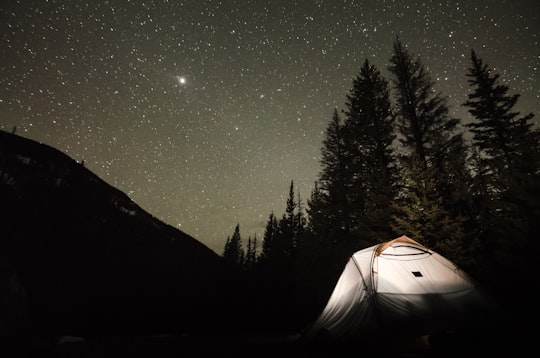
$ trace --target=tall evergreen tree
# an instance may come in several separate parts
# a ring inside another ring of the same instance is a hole
[[[257,263],[258,259],[259,241],[258,243],[257,235],[255,234],[252,240],[252,244],[251,246],[252,250],[251,253],[251,260],[254,266]]]
[[[468,126],[473,136],[472,140],[475,151],[475,180],[474,185],[476,202],[483,204],[478,210],[479,224],[482,229],[481,237],[486,258],[491,258],[491,262],[487,262],[486,276],[488,282],[495,272],[499,280],[536,282],[533,272],[538,272],[540,268],[534,253],[540,249],[540,242],[537,237],[540,230],[540,206],[536,198],[540,190],[540,131],[532,125],[533,114],[521,115],[515,108],[519,98],[518,94],[510,95],[508,86],[500,83],[499,75],[493,72],[478,56],[473,49],[471,53],[471,66],[467,75],[472,89],[464,106],[468,107],[473,120]],[[493,286],[497,287],[501,283],[493,281]],[[511,268],[511,277],[507,274]]]
[[[303,215],[295,197],[294,183],[291,179],[287,198],[285,211],[280,220],[272,213],[267,223],[262,246],[262,252],[259,258],[259,265],[262,275],[260,276],[263,286],[262,290],[264,297],[260,298],[269,305],[269,309],[268,314],[272,315],[271,320],[277,319],[278,313],[283,314],[284,311],[290,317],[295,313],[296,309],[294,305],[294,295],[296,284],[295,263],[297,256],[297,244],[299,240],[299,236],[304,229],[303,220],[299,220]]]
[[[400,158],[401,167],[405,168],[400,175],[409,175],[416,172],[407,169],[411,164],[420,165],[420,169],[427,172],[433,173],[433,196],[430,200],[443,206],[444,212],[450,214],[450,220],[463,223],[462,213],[465,209],[456,210],[456,204],[463,205],[471,201],[467,199],[467,189],[463,186],[463,182],[468,180],[464,153],[467,149],[464,142],[459,119],[449,117],[449,111],[446,98],[434,90],[434,84],[419,58],[413,59],[398,37],[393,46],[394,51],[390,61],[389,70],[393,76],[393,85],[395,91],[398,135],[403,151]],[[418,186],[418,191],[422,190],[421,186],[427,183],[418,176],[414,176],[407,179],[409,187],[414,185]],[[431,220],[438,218],[439,222],[430,222],[433,227],[441,229],[445,225],[444,216],[433,216]]]
[[[389,70],[393,76],[393,81],[396,101],[397,119],[397,126],[400,134],[399,139],[401,143],[410,153],[415,152],[422,164],[427,167],[428,162],[443,154],[448,148],[461,134],[456,132],[459,124],[459,119],[449,118],[446,98],[434,91],[434,84],[419,58],[414,59],[403,45],[400,39],[396,38],[393,46],[394,52],[390,60]]]
[[[286,205],[285,212],[282,217],[278,222],[278,232],[273,241],[273,253],[279,261],[281,266],[288,267],[294,258],[296,249],[300,234],[304,230],[305,226],[303,222],[298,220],[304,216],[295,197],[294,183],[291,179]]]
[[[287,256],[292,256],[294,249],[296,245],[295,240],[296,240],[295,233],[295,216],[296,206],[294,186],[293,181],[291,181],[289,188],[288,196],[286,202],[286,207],[285,212],[279,222],[279,237],[277,246],[279,249],[280,255]]]
[[[296,208],[295,221],[294,227],[295,225],[295,240],[296,246],[303,235],[306,229],[307,225],[307,220],[306,216],[303,202],[299,191],[297,194]]]
[[[237,224],[234,231],[233,236],[227,239],[223,253],[223,257],[226,261],[231,263],[235,265],[242,266],[244,262],[244,251],[242,246],[242,242],[240,232],[240,228],[239,224]]]
[[[231,243],[230,242],[230,236],[228,236],[226,240],[222,254],[222,257],[225,257],[229,255]]]
[[[265,228],[263,240],[261,256],[266,257],[270,256],[272,245],[273,240],[277,232],[277,220],[272,210],[270,214]]]
[[[277,217],[272,210],[268,218],[264,232],[262,241],[261,246],[261,252],[258,258],[257,266],[261,271],[264,275],[268,275],[272,276],[276,259],[279,255],[278,250],[279,242],[279,223]]]
[[[255,234],[252,240],[251,236],[248,237],[247,248],[245,255],[244,266],[245,270],[249,272],[253,271],[253,270],[257,263],[257,252],[258,246],[257,237]]]
[[[313,228],[324,228],[327,232],[314,232],[315,235],[331,237],[335,239],[347,235],[353,226],[353,218],[351,218],[347,193],[350,188],[348,172],[349,164],[347,161],[345,143],[342,124],[337,109],[335,109],[331,120],[326,130],[321,151],[321,164],[322,168],[319,177],[317,191],[312,193],[310,204],[310,215],[320,213],[316,219],[327,221],[324,223],[317,223]],[[309,221],[313,221],[315,217],[309,217]],[[317,198],[312,196],[317,194]]]
[[[308,199],[306,213],[307,211],[307,226],[309,231],[317,237],[327,237],[331,230],[332,226],[330,215],[326,209],[328,206],[328,195],[321,187],[318,181],[315,181],[314,186],[310,194],[310,198]]]
[[[472,66],[468,69],[469,84],[474,88],[463,105],[469,107],[469,112],[475,120],[467,125],[473,135],[473,143],[479,150],[483,158],[484,169],[488,175],[488,180],[491,192],[495,194],[504,192],[510,184],[506,181],[514,174],[536,175],[540,173],[539,152],[540,154],[539,141],[540,136],[538,129],[534,129],[532,120],[534,115],[530,113],[522,117],[514,108],[519,98],[518,94],[512,95],[508,94],[509,87],[500,83],[498,74],[494,74],[490,68],[481,60],[473,49],[471,53]]]
[[[391,236],[389,225],[391,214],[390,203],[395,193],[395,161],[392,144],[395,138],[394,129],[394,117],[392,113],[387,80],[383,78],[379,70],[366,59],[358,75],[353,82],[353,86],[347,97],[344,126],[345,150],[347,158],[346,163],[351,163],[347,173],[352,184],[348,193],[351,210],[356,218],[356,230],[369,237],[370,241],[377,243]]]
[[[305,229],[306,224],[300,201],[297,202],[295,196],[294,183],[291,179],[289,190],[289,194],[287,198],[285,212],[279,221],[272,211],[266,225],[262,247],[262,251],[258,261],[267,265],[274,265],[274,269],[282,268],[289,265],[288,263],[293,259],[298,241],[300,236]]]

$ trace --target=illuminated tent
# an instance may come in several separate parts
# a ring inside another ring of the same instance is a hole
[[[477,288],[469,276],[446,258],[404,235],[393,240],[358,251],[350,257],[323,311],[303,338],[312,339],[343,340],[344,339],[406,333],[406,334],[426,335],[456,329],[463,325],[468,324],[486,308],[487,301]]]

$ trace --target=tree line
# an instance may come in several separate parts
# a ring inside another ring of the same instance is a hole
[[[285,212],[281,217],[270,214],[261,244],[250,236],[245,253],[238,224],[232,237],[227,240],[222,256],[251,275],[253,297],[269,316],[284,312],[304,323],[318,313],[326,301],[348,257],[355,251],[402,235],[406,235],[454,261],[501,301],[513,301],[512,289],[500,291],[500,287],[514,287],[524,284],[537,286],[538,261],[535,257],[539,247],[540,209],[536,198],[540,192],[540,131],[534,126],[532,113],[521,115],[515,108],[520,94],[511,94],[509,88],[475,51],[471,50],[469,70],[466,74],[470,90],[463,104],[472,117],[467,123],[450,115],[447,97],[435,90],[433,81],[425,65],[396,36],[388,67],[390,79],[386,79],[378,68],[366,59],[346,96],[345,110],[334,110],[327,126],[321,151],[321,169],[305,208],[291,181]]]

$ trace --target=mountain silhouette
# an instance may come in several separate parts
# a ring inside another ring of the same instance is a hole
[[[232,327],[234,309],[239,293],[238,275],[220,256],[194,238],[154,217],[131,200],[127,195],[105,182],[85,167],[57,149],[11,133],[0,131],[0,293],[4,298],[0,304],[0,335],[16,334],[20,331],[30,331],[52,336],[77,335],[182,333],[202,330],[209,331]]]

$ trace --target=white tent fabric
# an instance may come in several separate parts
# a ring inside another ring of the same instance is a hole
[[[347,263],[324,309],[309,331],[307,336],[332,339],[339,339],[361,335],[367,336],[396,331],[406,331],[410,333],[427,334],[431,332],[448,328],[459,323],[484,304],[484,299],[469,276],[447,259],[406,236],[361,250],[353,254]]]

